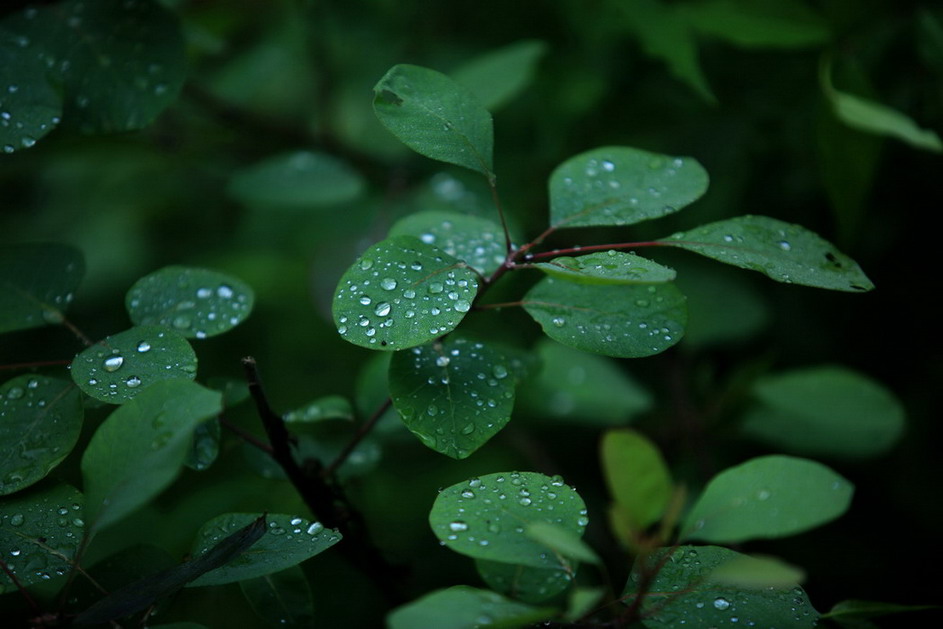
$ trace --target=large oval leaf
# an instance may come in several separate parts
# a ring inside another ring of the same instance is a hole
[[[328,154],[308,151],[298,151],[267,158],[234,174],[228,186],[229,195],[250,207],[272,208],[292,210],[303,210],[345,202],[355,198],[363,191],[365,183],[362,177],[344,162]]]
[[[76,356],[71,365],[72,378],[83,392],[101,401],[120,404],[132,399],[155,383],[168,380],[195,378],[197,362],[196,356],[188,342],[178,334],[162,327],[150,326],[139,326],[109,337],[86,349]]]
[[[492,177],[493,125],[491,116],[470,90],[456,83],[446,75],[423,67],[402,64],[392,67],[375,86],[374,110],[381,123],[401,141],[415,151],[430,158],[466,167]]]
[[[393,404],[406,426],[428,447],[457,459],[465,458],[484,444],[508,423],[513,405],[515,382],[508,360],[500,353],[484,344],[463,339],[451,339],[394,354],[390,366],[389,386]]]
[[[387,629],[473,629],[484,626],[510,627],[524,627],[549,617],[555,611],[551,608],[538,608],[508,599],[494,592],[465,586],[454,586],[450,588],[435,591],[392,611],[387,618]]]
[[[126,306],[132,321],[137,325],[156,325],[172,329],[185,337],[201,339],[226,332],[242,322],[253,309],[254,293],[250,287],[239,279],[223,273],[201,268],[174,266],[168,266],[139,279],[126,294]]]
[[[760,272],[777,281],[842,291],[855,292],[871,290],[874,286],[855,261],[840,252],[830,243],[803,227],[767,217],[747,215],[707,224],[685,232],[680,232],[660,241],[665,244],[685,249],[731,265]]]
[[[643,357],[659,353],[678,342],[683,334],[687,318],[684,297],[672,283],[643,286],[612,286],[579,284],[548,277],[542,280],[527,293],[522,302],[524,308],[542,327],[545,334],[562,344],[582,350],[614,357]]]
[[[571,570],[569,561],[526,534],[527,525],[537,522],[545,522],[559,526],[578,535],[582,534],[588,522],[585,505],[579,495],[558,476],[550,477],[529,471],[490,474],[448,487],[439,493],[430,513],[429,520],[434,533],[447,546],[457,552],[475,558],[542,568]]]
[[[609,284],[619,285],[661,283],[675,280],[676,274],[674,270],[642,257],[627,253],[611,250],[577,257],[562,256],[554,259],[547,263],[539,263],[534,265],[548,275],[574,282],[589,284]]]
[[[71,246],[58,244],[5,245],[0,251],[0,333],[15,330],[25,329],[63,322],[63,312],[70,303],[85,271],[84,257],[81,252]]]
[[[417,237],[423,242],[437,247],[449,255],[463,261],[483,275],[491,274],[506,260],[506,240],[499,225],[487,219],[455,212],[439,211],[427,211],[413,214],[398,221],[390,230],[389,236],[406,235]]]
[[[782,537],[802,532],[830,521],[842,515],[849,506],[854,488],[851,483],[827,467],[814,461],[781,455],[774,455],[755,458],[721,472],[709,482],[685,519],[680,538],[727,543],[741,542],[753,539]]]
[[[41,480],[70,453],[78,438],[82,426],[83,410],[78,389],[69,381],[34,375],[22,375],[7,382],[0,386],[0,495],[10,494]]]
[[[707,190],[709,176],[695,159],[661,155],[627,147],[609,146],[591,150],[571,158],[556,168],[549,179],[550,224],[557,227],[628,225],[664,216],[677,211],[696,200]]]
[[[454,329],[471,308],[479,287],[477,276],[466,264],[411,236],[396,236],[380,242],[368,249],[342,276],[333,300],[333,317],[340,335],[351,343],[372,349],[385,350],[400,350],[426,343]]]

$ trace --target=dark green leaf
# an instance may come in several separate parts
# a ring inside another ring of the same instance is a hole
[[[731,265],[760,272],[777,281],[842,291],[855,292],[871,290],[874,286],[855,261],[840,252],[830,243],[803,227],[767,217],[747,215],[703,225],[685,232],[680,232],[660,241],[665,244],[682,248]]]
[[[80,434],[83,418],[83,410],[78,390],[68,381],[36,375],[23,375],[6,382],[0,388],[0,495],[9,494],[29,486],[42,479],[70,453]]]
[[[501,227],[492,221],[483,218],[446,211],[426,211],[410,215],[397,222],[389,232],[389,236],[407,235],[416,237],[426,244],[433,245],[453,257],[464,262],[483,275],[487,275],[495,271],[505,260],[507,254],[506,243]]]
[[[666,465],[656,446],[641,434],[635,431],[625,429],[608,431],[603,438],[601,448],[601,461],[608,488],[617,509],[621,512],[621,519],[629,524],[632,533],[641,533],[649,526],[660,519],[666,509],[672,493],[672,480]]]
[[[683,342],[686,346],[698,348],[707,347],[728,347],[755,337],[767,326],[771,318],[770,308],[762,293],[754,288],[752,283],[756,278],[716,265],[702,265],[700,260],[690,260],[686,263],[678,266],[679,274],[676,285],[686,297],[688,316]]]
[[[799,533],[831,521],[844,513],[849,506],[854,488],[852,484],[824,465],[810,460],[778,455],[753,458],[742,464],[723,471],[711,480],[688,514],[681,529],[681,539],[693,539],[711,542],[741,542],[753,539],[782,537]]]
[[[249,399],[250,394],[247,386],[244,380],[220,377],[209,377],[205,383],[208,388],[219,391],[223,394],[223,400],[225,408],[230,408],[239,404]]]
[[[234,174],[228,186],[229,196],[250,207],[271,208],[293,210],[306,210],[350,201],[361,194],[365,186],[363,178],[344,162],[328,154],[305,151],[298,151],[268,158]]]
[[[578,283],[619,285],[661,283],[675,280],[676,274],[674,270],[642,257],[627,253],[611,250],[577,257],[558,257],[547,263],[539,263],[534,266],[551,276]]]
[[[47,75],[47,68],[30,44],[30,37],[7,31],[0,21],[0,146],[5,154],[32,146],[60,123],[62,110],[62,99]]]
[[[411,236],[396,236],[382,241],[368,249],[342,276],[333,300],[333,318],[340,334],[351,343],[376,350],[400,350],[426,343],[454,329],[471,308],[479,287],[477,276],[466,264]]]
[[[491,116],[471,91],[455,82],[445,75],[430,69],[412,65],[395,65],[375,86],[374,109],[381,123],[401,141],[416,152],[433,159],[462,166],[492,177],[493,126]]]
[[[299,424],[291,427],[292,431],[299,433],[294,435],[295,445],[293,449],[294,459],[303,467],[315,461],[322,465],[326,465],[335,459],[355,436],[356,428],[351,422],[328,421],[303,428],[299,431]],[[336,471],[337,478],[342,481],[369,473],[374,469],[381,458],[382,452],[378,441],[370,435],[359,440],[344,462]],[[244,444],[243,453],[252,470],[264,478],[284,480],[288,478],[283,469],[270,455],[249,444]],[[401,422],[395,421],[401,426]]]
[[[189,586],[204,586],[225,584],[263,576],[289,568],[325,550],[339,541],[342,537],[336,530],[324,528],[320,523],[289,515],[272,514],[265,516],[268,521],[266,532],[250,549],[231,562],[207,573],[189,584]],[[198,533],[192,549],[192,555],[197,558],[211,550],[218,540],[261,516],[257,514],[230,513],[216,517],[203,525]]]
[[[427,447],[457,459],[466,458],[485,443],[508,423],[513,406],[515,382],[508,360],[501,354],[487,345],[460,338],[445,341],[394,354],[390,366],[390,390],[393,403],[403,422]]]
[[[273,625],[291,628],[308,628],[314,625],[314,607],[310,588],[304,573],[300,567],[293,566],[282,571],[251,579],[244,580],[239,582],[241,590],[255,612],[264,620]]]
[[[127,293],[126,306],[132,321],[137,325],[154,325],[170,328],[188,338],[204,338],[224,333],[242,322],[251,312],[254,301],[254,293],[249,286],[237,278],[211,270],[190,267],[168,266],[146,276],[137,281]]]
[[[317,423],[332,419],[353,420],[354,415],[352,406],[346,398],[339,396],[333,395],[320,398],[304,406],[284,414],[283,419],[292,431],[304,424]]]
[[[559,526],[581,536],[588,522],[584,503],[575,490],[565,484],[559,476],[551,477],[529,471],[490,474],[448,487],[438,494],[428,519],[435,535],[452,550],[474,558],[517,564],[539,568],[571,570],[569,562],[546,545],[531,539],[526,533],[526,526],[536,522],[544,522]]]
[[[185,465],[190,468],[199,471],[207,470],[216,459],[219,453],[219,445],[221,434],[221,428],[219,422],[214,418],[198,425],[194,430],[192,442]]]
[[[75,291],[84,275],[85,265],[81,252],[71,246],[56,244],[29,244],[25,245],[5,245],[0,251],[0,333],[61,323],[63,319],[63,312],[71,302]]]
[[[472,629],[483,626],[508,629],[530,625],[548,617],[553,613],[553,609],[537,608],[510,600],[494,592],[461,585],[435,591],[396,609],[387,616],[387,629]]]
[[[524,565],[479,559],[475,559],[475,566],[480,576],[490,588],[500,593],[529,604],[538,604],[553,598],[570,587],[573,582],[576,567],[565,569],[555,568],[538,568]]]
[[[940,605],[904,605],[892,603],[858,600],[845,600],[835,604],[830,611],[821,617],[841,622],[843,620],[861,620],[890,614],[931,609],[939,609]]]
[[[687,318],[684,296],[670,283],[642,286],[600,286],[579,284],[548,277],[542,280],[525,295],[522,303],[524,308],[541,326],[546,335],[563,344],[584,351],[616,357],[644,357],[659,353],[677,343],[683,334]]]
[[[51,487],[33,488],[0,501],[0,544],[6,569],[13,573],[21,585],[26,586],[66,574],[76,553],[85,532],[82,495],[72,487],[64,484]],[[0,594],[17,589],[5,570],[0,572]]]
[[[802,582],[805,574],[802,570],[773,557],[764,557],[744,555],[740,555],[720,564],[709,575],[709,580],[715,583],[729,585],[734,587],[751,589],[778,588],[792,587]]]
[[[471,90],[485,109],[493,111],[511,100],[524,90],[533,79],[537,64],[548,48],[544,42],[533,40],[523,40],[490,52],[474,59],[451,73],[453,80]]]
[[[222,411],[221,395],[186,380],[167,380],[152,385],[132,400],[114,411],[96,431],[84,453],[81,465],[88,508],[88,515],[93,527],[100,529],[120,519],[153,498],[176,478],[188,455],[193,432],[198,424]]]
[[[574,560],[598,565],[602,563],[600,559],[592,549],[581,539],[580,535],[568,529],[552,523],[539,521],[528,524],[525,530],[525,536],[551,549],[558,555]]]
[[[629,147],[609,146],[591,150],[571,158],[556,168],[551,175],[549,184],[550,204],[550,224],[557,227],[629,225],[661,217],[679,210],[697,200],[708,188],[708,174],[694,158],[675,157],[652,153]]]
[[[828,41],[830,34],[827,26],[822,19],[801,3],[793,0],[708,0],[680,5],[680,9],[686,20],[698,31],[746,48],[800,48],[820,45]]]
[[[188,341],[175,332],[156,326],[140,326],[111,336],[84,350],[73,359],[71,370],[72,378],[82,391],[92,397],[105,402],[120,404],[135,398],[151,386],[163,381],[195,378],[197,362],[196,356]]]

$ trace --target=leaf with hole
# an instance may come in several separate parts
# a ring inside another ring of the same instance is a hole
[[[601,445],[601,461],[605,479],[615,507],[619,512],[620,521],[629,524],[631,534],[639,534],[662,517],[671,497],[672,489],[671,475],[657,447],[640,433],[632,430],[610,430],[604,435]]]
[[[537,263],[535,266],[548,275],[572,282],[587,284],[621,285],[661,283],[673,281],[677,275],[674,270],[642,257],[627,253],[611,250],[590,254],[576,257],[562,256],[545,263]]]
[[[538,604],[553,598],[566,590],[572,585],[576,570],[576,566],[567,569],[557,568],[542,568],[490,560],[476,559],[475,566],[480,578],[494,591],[529,604]]]
[[[553,608],[538,608],[511,600],[491,591],[460,585],[435,591],[392,611],[387,617],[387,629],[428,629],[432,627],[439,629],[472,629],[476,627],[489,626],[510,628],[527,626],[552,616]]]
[[[412,214],[398,221],[390,230],[389,236],[409,235],[419,238],[422,242],[435,246],[454,258],[461,260],[483,275],[491,274],[506,260],[506,242],[500,225],[480,217],[445,211],[426,211]]]
[[[83,277],[85,269],[84,257],[81,252],[71,246],[58,244],[27,244],[23,245],[4,245],[0,251],[0,333],[62,323],[64,311],[73,300],[74,293]]]
[[[296,151],[267,158],[235,173],[230,180],[227,190],[231,197],[249,207],[294,210],[300,211],[343,203],[358,198],[365,188],[365,180],[345,162],[329,154],[309,151]]]
[[[535,40],[522,40],[487,53],[473,59],[452,72],[451,76],[455,82],[471,90],[486,109],[493,111],[519,95],[532,82],[539,60],[548,51],[548,46],[543,42]]]
[[[281,571],[239,582],[240,588],[247,601],[258,616],[272,625],[290,628],[308,628],[313,626],[315,617],[311,590],[303,570],[297,565]]]

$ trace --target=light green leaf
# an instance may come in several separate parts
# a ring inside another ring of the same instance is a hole
[[[523,565],[480,559],[475,559],[475,566],[482,579],[492,590],[529,604],[538,604],[553,598],[571,586],[575,577],[576,566],[565,570],[560,568],[539,568]]]
[[[156,383],[168,380],[192,379],[196,376],[197,358],[187,340],[175,332],[156,326],[140,326],[111,336],[84,350],[76,356],[71,365],[72,378],[82,391],[92,397],[105,402],[120,404],[132,399]]]
[[[308,628],[314,625],[314,609],[310,587],[302,569],[296,565],[281,571],[239,582],[240,588],[253,610],[264,620],[273,625],[291,628]]]
[[[416,237],[426,244],[433,245],[453,257],[464,262],[483,275],[491,274],[504,262],[507,254],[505,237],[502,232],[501,226],[487,219],[453,212],[441,211],[426,211],[410,215],[398,221],[390,230],[389,236],[407,235]]]
[[[14,574],[21,585],[26,586],[63,575],[68,572],[85,532],[82,494],[69,485],[62,484],[51,487],[33,488],[0,501],[0,547],[3,551],[4,567]],[[7,572],[3,569],[0,573],[0,594],[18,590]]]
[[[155,325],[169,328],[186,337],[200,339],[224,333],[242,322],[251,312],[254,301],[254,293],[248,285],[235,277],[207,269],[177,266],[167,266],[142,278],[129,289],[126,298],[126,306],[131,319],[137,325]]]
[[[465,64],[450,74],[454,81],[472,91],[483,106],[490,111],[494,111],[514,98],[532,82],[537,64],[548,48],[544,42],[533,40],[522,40],[482,55]]]
[[[426,343],[454,329],[471,308],[479,287],[477,276],[466,264],[411,236],[394,236],[371,247],[341,276],[333,302],[333,318],[341,336],[351,343],[376,350],[400,350]]]
[[[332,419],[353,420],[354,414],[350,401],[341,396],[333,395],[319,398],[304,406],[284,414],[283,419],[292,430],[299,428],[303,424],[319,423],[323,421]]]
[[[64,311],[71,302],[85,271],[84,257],[81,252],[71,246],[58,244],[28,244],[24,245],[4,245],[0,250],[0,333],[61,323]]]
[[[515,380],[508,359],[489,345],[460,338],[449,338],[442,342],[431,344],[394,354],[390,365],[389,384],[394,407],[404,423],[427,447],[457,459],[466,458],[502,429],[509,421],[514,401]]]
[[[606,482],[616,507],[621,511],[622,519],[630,525],[633,533],[640,533],[662,517],[669,501],[672,491],[672,480],[666,465],[656,446],[641,434],[631,429],[610,430],[604,435],[601,446],[601,461]]]
[[[89,518],[97,530],[115,522],[153,498],[175,479],[188,455],[193,432],[197,425],[222,411],[221,395],[186,380],[166,380],[150,386],[139,395],[113,412],[96,431],[84,453],[81,464]]]
[[[569,281],[586,284],[600,284],[621,285],[662,283],[674,280],[676,275],[674,270],[642,257],[627,253],[610,250],[606,252],[594,253],[577,257],[561,256],[547,263],[539,263],[534,265],[548,275]]]
[[[381,123],[401,141],[415,151],[427,157],[469,168],[492,179],[493,125],[491,116],[471,91],[455,82],[447,76],[433,70],[417,66],[401,64],[391,68],[375,86],[374,110]]]
[[[219,446],[221,435],[221,429],[219,421],[215,418],[200,424],[195,428],[191,445],[185,464],[188,467],[197,471],[203,471],[209,468],[215,461],[219,454]]]
[[[727,561],[719,564],[710,574],[708,578],[712,582],[740,588],[756,589],[792,587],[802,582],[805,576],[804,571],[773,557],[766,557],[743,555],[739,555]]]
[[[227,191],[232,198],[250,207],[270,208],[292,210],[306,210],[323,206],[334,205],[355,199],[363,192],[365,185],[363,178],[346,163],[328,154],[309,151],[298,151],[269,157],[232,175]]]
[[[753,539],[776,538],[797,534],[826,523],[842,515],[848,508],[854,488],[851,483],[827,467],[814,461],[781,455],[772,455],[755,458],[720,473],[709,482],[685,519],[681,531],[681,539],[728,543],[742,542]]]
[[[708,188],[708,174],[694,158],[672,157],[628,147],[610,146],[591,150],[570,158],[554,170],[549,181],[550,209],[550,224],[558,228],[564,227],[629,225],[661,217],[679,210],[700,198]]]
[[[545,334],[560,343],[581,350],[616,357],[644,357],[659,353],[678,342],[682,336],[687,317],[684,297],[672,283],[643,286],[599,286],[579,284],[547,277],[534,286],[525,296],[522,302],[524,308],[541,326]]]
[[[904,408],[891,392],[878,383],[859,373],[839,366],[823,366],[792,371],[763,378],[754,385],[753,392],[759,403],[747,413],[742,428],[745,434],[796,453],[822,456],[859,457],[875,456],[889,449],[901,436],[905,423]]]
[[[939,609],[940,605],[904,605],[892,603],[858,600],[845,600],[836,603],[828,613],[823,614],[822,618],[832,619],[840,623],[846,621],[863,620],[889,614],[932,609]]]
[[[331,547],[341,539],[340,533],[333,529],[326,529],[319,523],[295,516],[278,514],[267,514],[268,529],[262,537],[232,562],[208,572],[190,583],[187,587],[218,585],[260,577],[287,569]],[[247,525],[262,514],[230,513],[214,518],[203,525],[197,534],[191,553],[195,558],[207,552],[222,538]]]
[[[584,542],[577,533],[558,525],[538,521],[528,524],[525,530],[525,535],[531,539],[552,549],[560,555],[575,560],[598,565],[602,563],[600,559],[588,544]]]
[[[510,600],[494,592],[461,585],[435,591],[392,611],[387,617],[387,629],[394,629],[473,629],[484,626],[508,629],[527,626],[551,616],[555,610],[546,608],[537,608]]]
[[[22,375],[0,385],[0,495],[11,494],[35,483],[43,478],[71,452],[79,437],[83,420],[83,410],[79,393],[72,383],[64,380],[36,375]]]
[[[4,153],[12,153],[18,150],[29,148],[59,124],[62,112],[62,99],[47,75],[47,67],[31,48],[29,36],[16,34],[3,28],[0,21],[0,87],[0,141],[0,147]]]
[[[578,535],[582,534],[588,522],[585,505],[579,495],[558,476],[552,477],[530,472],[491,473],[441,490],[430,512],[429,520],[436,537],[452,550],[470,557],[547,569],[571,570],[569,562],[546,545],[531,539],[526,533],[526,527],[533,522],[545,522],[561,527]]]
[[[601,587],[587,587],[575,587],[569,595],[566,612],[564,619],[575,622],[588,615],[598,606],[602,603],[603,599],[607,593],[607,588]]]
[[[705,0],[678,5],[682,14],[695,30],[745,48],[800,48],[820,45],[827,42],[830,36],[828,28],[822,19],[802,3],[791,0]]]
[[[624,590],[622,602],[627,605],[634,605],[642,572],[651,570],[663,560],[666,553],[671,554],[661,567],[641,603],[642,624],[651,629],[674,629],[681,626],[697,629],[709,629],[721,626],[770,627],[786,627],[798,629],[810,629],[816,625],[819,615],[809,602],[807,595],[801,587],[746,588],[714,581],[711,576],[717,567],[743,556],[734,551],[716,546],[682,546],[672,549],[660,549],[646,558],[638,559]]]
[[[840,252],[830,243],[803,227],[767,217],[747,215],[715,222],[673,235],[660,241],[667,245],[679,247],[731,265],[760,272],[776,281],[849,292],[869,291],[875,287],[855,261]]]

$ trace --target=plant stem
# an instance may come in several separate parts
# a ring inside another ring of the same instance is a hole
[[[357,445],[374,427],[379,420],[392,405],[392,399],[388,397],[377,409],[366,422],[361,425],[353,437],[331,463],[324,468],[321,472],[321,477],[330,477],[334,475],[338,469],[345,461],[353,451]]]
[[[607,244],[584,246],[579,246],[526,255],[524,259],[528,261],[546,259],[560,256],[597,251],[603,251],[621,249],[630,249],[643,247],[662,246],[671,246],[660,241],[642,241],[638,242],[634,242]]]
[[[63,316],[63,317],[60,323],[76,336],[87,348],[94,344],[82,331],[69,320]]]
[[[14,571],[10,569],[6,562],[0,557],[0,569],[5,573],[26,601],[30,607],[37,616],[42,614],[42,611],[36,602],[18,579]]]
[[[244,430],[221,415],[218,418],[221,425],[231,432],[235,434],[248,443],[273,457],[273,449],[270,445],[263,442],[250,433]]]
[[[53,361],[39,361],[24,363],[19,363],[0,365],[0,370],[9,370],[28,369],[47,366],[63,366],[68,365],[73,361],[69,360],[55,360]]]
[[[494,204],[497,209],[506,242],[506,252],[509,260],[514,252],[510,234],[506,219],[497,189],[496,182],[496,177],[492,174],[487,177],[488,182]]]

